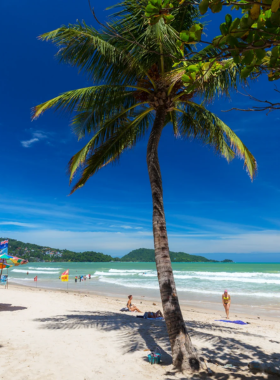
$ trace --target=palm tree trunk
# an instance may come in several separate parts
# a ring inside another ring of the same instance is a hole
[[[159,285],[164,315],[171,345],[173,361],[174,366],[182,370],[199,370],[200,363],[187,331],[180,307],[175,284],[170,258],[165,216],[164,212],[163,197],[162,181],[158,156],[158,145],[165,122],[166,110],[164,106],[157,109],[154,124],[149,139],[147,150],[147,163],[152,193],[153,207],[153,228],[155,256]]]

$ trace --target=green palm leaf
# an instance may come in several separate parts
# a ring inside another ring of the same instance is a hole
[[[148,108],[142,112],[132,121],[126,121],[122,126],[117,129],[113,135],[97,148],[93,150],[94,145],[98,136],[98,134],[94,136],[88,144],[74,156],[72,158],[69,163],[69,168],[70,178],[72,182],[73,177],[79,166],[83,165],[85,166],[82,172],[81,177],[72,190],[71,194],[86,183],[89,178],[99,170],[108,164],[118,159],[125,150],[132,147],[141,137],[143,137],[148,128],[150,121],[148,115],[152,110],[152,108]]]
[[[203,106],[190,102],[185,102],[188,106],[184,109],[177,108],[176,110],[182,113],[179,122],[179,130],[181,135],[190,138],[196,138],[200,139],[205,143],[212,145],[215,149],[229,161],[230,161],[237,155],[244,160],[244,165],[252,180],[257,172],[257,164],[255,158],[245,145],[233,131],[221,120],[215,115],[209,111]]]
[[[63,26],[53,31],[44,34],[39,37],[43,40],[50,41],[60,47],[57,55],[62,62],[70,63],[71,65],[76,66],[82,71],[87,73],[89,79],[97,81],[105,81],[108,83],[122,83],[125,81],[128,83],[134,81],[136,69],[140,71],[140,68],[136,61],[126,52],[119,49],[106,40],[106,36],[85,24],[86,23],[73,25]]]

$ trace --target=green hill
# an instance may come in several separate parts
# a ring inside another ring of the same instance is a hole
[[[124,262],[155,262],[155,256],[154,251],[155,250],[151,249],[140,248],[132,251],[126,255],[121,258],[120,260]],[[191,255],[183,252],[171,252],[170,250],[170,255],[172,263],[173,262],[218,262],[214,260],[209,260],[206,258],[202,256]]]
[[[94,251],[76,252],[65,249],[52,248],[48,246],[42,246],[34,244],[22,242],[14,239],[0,238],[2,240],[9,239],[9,254],[11,254],[26,259],[31,262],[42,261],[49,262],[47,261],[64,262],[108,262],[112,261],[131,262],[155,262],[154,250],[152,249],[141,248],[132,251],[121,258],[114,257],[97,252]],[[202,256],[192,255],[182,252],[170,252],[171,262],[219,262],[214,260],[209,260]],[[227,259],[222,262],[233,262]]]
[[[48,246],[42,246],[34,244],[29,243],[25,243],[14,239],[4,238],[0,238],[2,242],[2,240],[9,239],[9,254],[17,256],[26,259],[31,262],[41,261],[50,262],[48,261],[63,262],[108,262],[112,261],[119,260],[118,258],[113,258],[109,255],[105,255],[101,253],[93,251],[88,251],[79,253],[65,249],[52,248]]]

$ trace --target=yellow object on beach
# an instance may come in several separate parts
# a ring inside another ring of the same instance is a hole
[[[69,276],[69,269],[66,270],[66,271],[62,273],[61,277],[61,281],[64,282],[68,282]]]

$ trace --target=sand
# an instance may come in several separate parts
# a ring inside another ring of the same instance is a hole
[[[13,285],[7,290],[0,288],[0,317],[1,323],[0,338],[0,379],[27,380],[86,380],[131,379],[135,380],[152,379],[160,380],[191,379],[207,379],[208,376],[204,370],[194,375],[180,373],[173,368],[171,360],[169,343],[164,322],[149,321],[137,318],[135,313],[123,313],[119,311],[127,301],[120,298],[70,292],[27,288]],[[242,315],[232,316],[237,319],[242,318],[251,324],[241,326],[214,321],[224,316],[222,308],[220,312],[183,306],[183,314],[193,342],[201,356],[207,358],[209,367],[216,373],[210,378],[219,380],[252,378],[253,379],[280,379],[274,376],[262,374],[252,374],[247,366],[252,359],[276,364],[280,362],[280,322],[276,319]],[[147,350],[154,348],[158,345],[162,351],[163,361],[162,365],[150,365],[147,360]],[[143,297],[132,301],[144,311],[156,311],[162,307],[159,303],[154,304]],[[226,363],[236,366],[235,370],[222,368]]]

